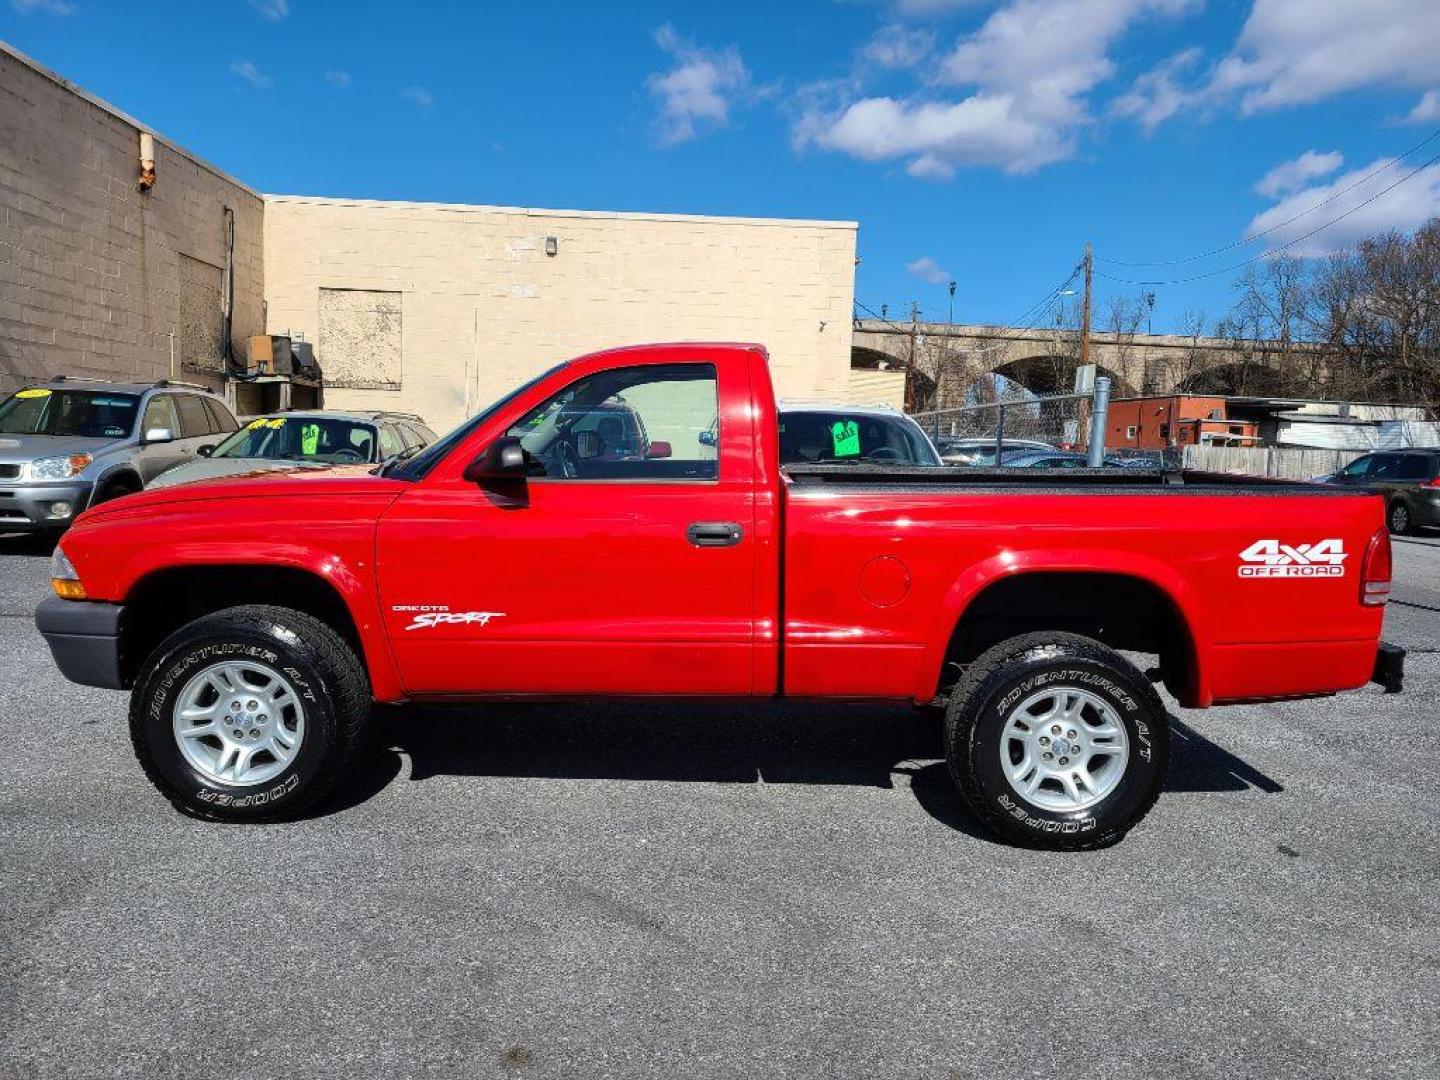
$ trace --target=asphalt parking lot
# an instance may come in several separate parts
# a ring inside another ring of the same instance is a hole
[[[148,787],[130,753],[123,694],[78,688],[61,680],[29,618],[46,587],[44,545],[0,538],[0,1032],[0,1075],[20,1077],[1033,1077],[1440,1076],[1440,802],[1440,537],[1397,542],[1397,586],[1386,635],[1411,650],[1406,693],[1387,697],[1374,687],[1337,699],[1176,714],[1178,735],[1169,788],[1148,820],[1118,848],[1078,856],[1018,851],[990,841],[957,802],[928,733],[903,709],[849,706],[609,703],[388,711],[362,777],[321,814],[292,826],[232,828],[183,819]]]

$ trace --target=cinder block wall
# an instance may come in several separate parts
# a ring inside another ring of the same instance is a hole
[[[299,333],[314,344],[327,381],[326,403],[335,407],[400,409],[419,413],[441,432],[547,367],[578,354],[616,345],[675,340],[760,341],[770,349],[773,378],[782,396],[846,399],[848,392],[856,230],[855,223],[607,213],[266,196],[264,252],[269,331]],[[556,255],[546,255],[546,237],[556,238]]]
[[[157,183],[148,195],[137,190],[140,124],[0,43],[0,392],[60,373],[128,380],[153,380],[170,375],[172,332],[177,377],[219,386],[220,283],[225,259],[223,207],[235,211],[235,339],[263,331],[263,199],[243,185],[156,137]]]

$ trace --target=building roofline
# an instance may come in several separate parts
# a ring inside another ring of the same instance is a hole
[[[830,230],[858,231],[858,222],[853,221],[656,213],[501,206],[497,205],[361,199],[336,196],[287,195],[266,193],[262,196],[266,203],[327,205],[384,210],[423,210],[441,213],[483,213],[542,218],[561,218],[708,223],[765,227],[796,227]]]
[[[170,150],[201,168],[257,198],[264,198],[261,194],[240,180],[190,151],[117,107],[40,63],[0,38],[0,50],[31,70],[104,112],[140,132],[147,133]],[[137,169],[138,165],[138,148],[137,144]]]

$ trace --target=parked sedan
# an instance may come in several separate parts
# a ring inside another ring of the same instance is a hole
[[[976,467],[986,467],[994,465],[996,458],[996,440],[992,437],[942,437],[935,442],[945,464]],[[1051,444],[1036,440],[1022,439],[1004,439],[1001,445],[1001,454],[1025,451],[1050,451],[1055,449]]]
[[[373,464],[413,453],[435,440],[435,434],[416,415],[382,412],[300,411],[274,414],[253,418],[223,442],[200,447],[200,458],[164,472],[149,483],[146,488],[164,487],[193,481],[275,470],[314,468],[338,464]]]
[[[1338,485],[1375,487],[1385,494],[1387,502],[1387,523],[1392,533],[1407,534],[1422,526],[1440,527],[1440,447],[1377,452],[1360,457],[1325,481]]]
[[[999,464],[1006,468],[1028,468],[1067,469],[1088,467],[1088,458],[1085,454],[1051,449],[1046,451],[1023,451],[1003,456]],[[1107,468],[1126,467],[1121,460],[1111,457],[1105,457],[1102,465]]]

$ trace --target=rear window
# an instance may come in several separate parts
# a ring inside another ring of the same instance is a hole
[[[100,438],[120,438],[129,435],[134,427],[139,401],[139,395],[44,388],[29,388],[18,391],[0,404],[0,434],[35,434]]]
[[[867,413],[849,413],[838,411],[780,412],[780,464],[831,463],[857,462],[931,466],[941,464],[920,430],[899,415],[892,417]]]

